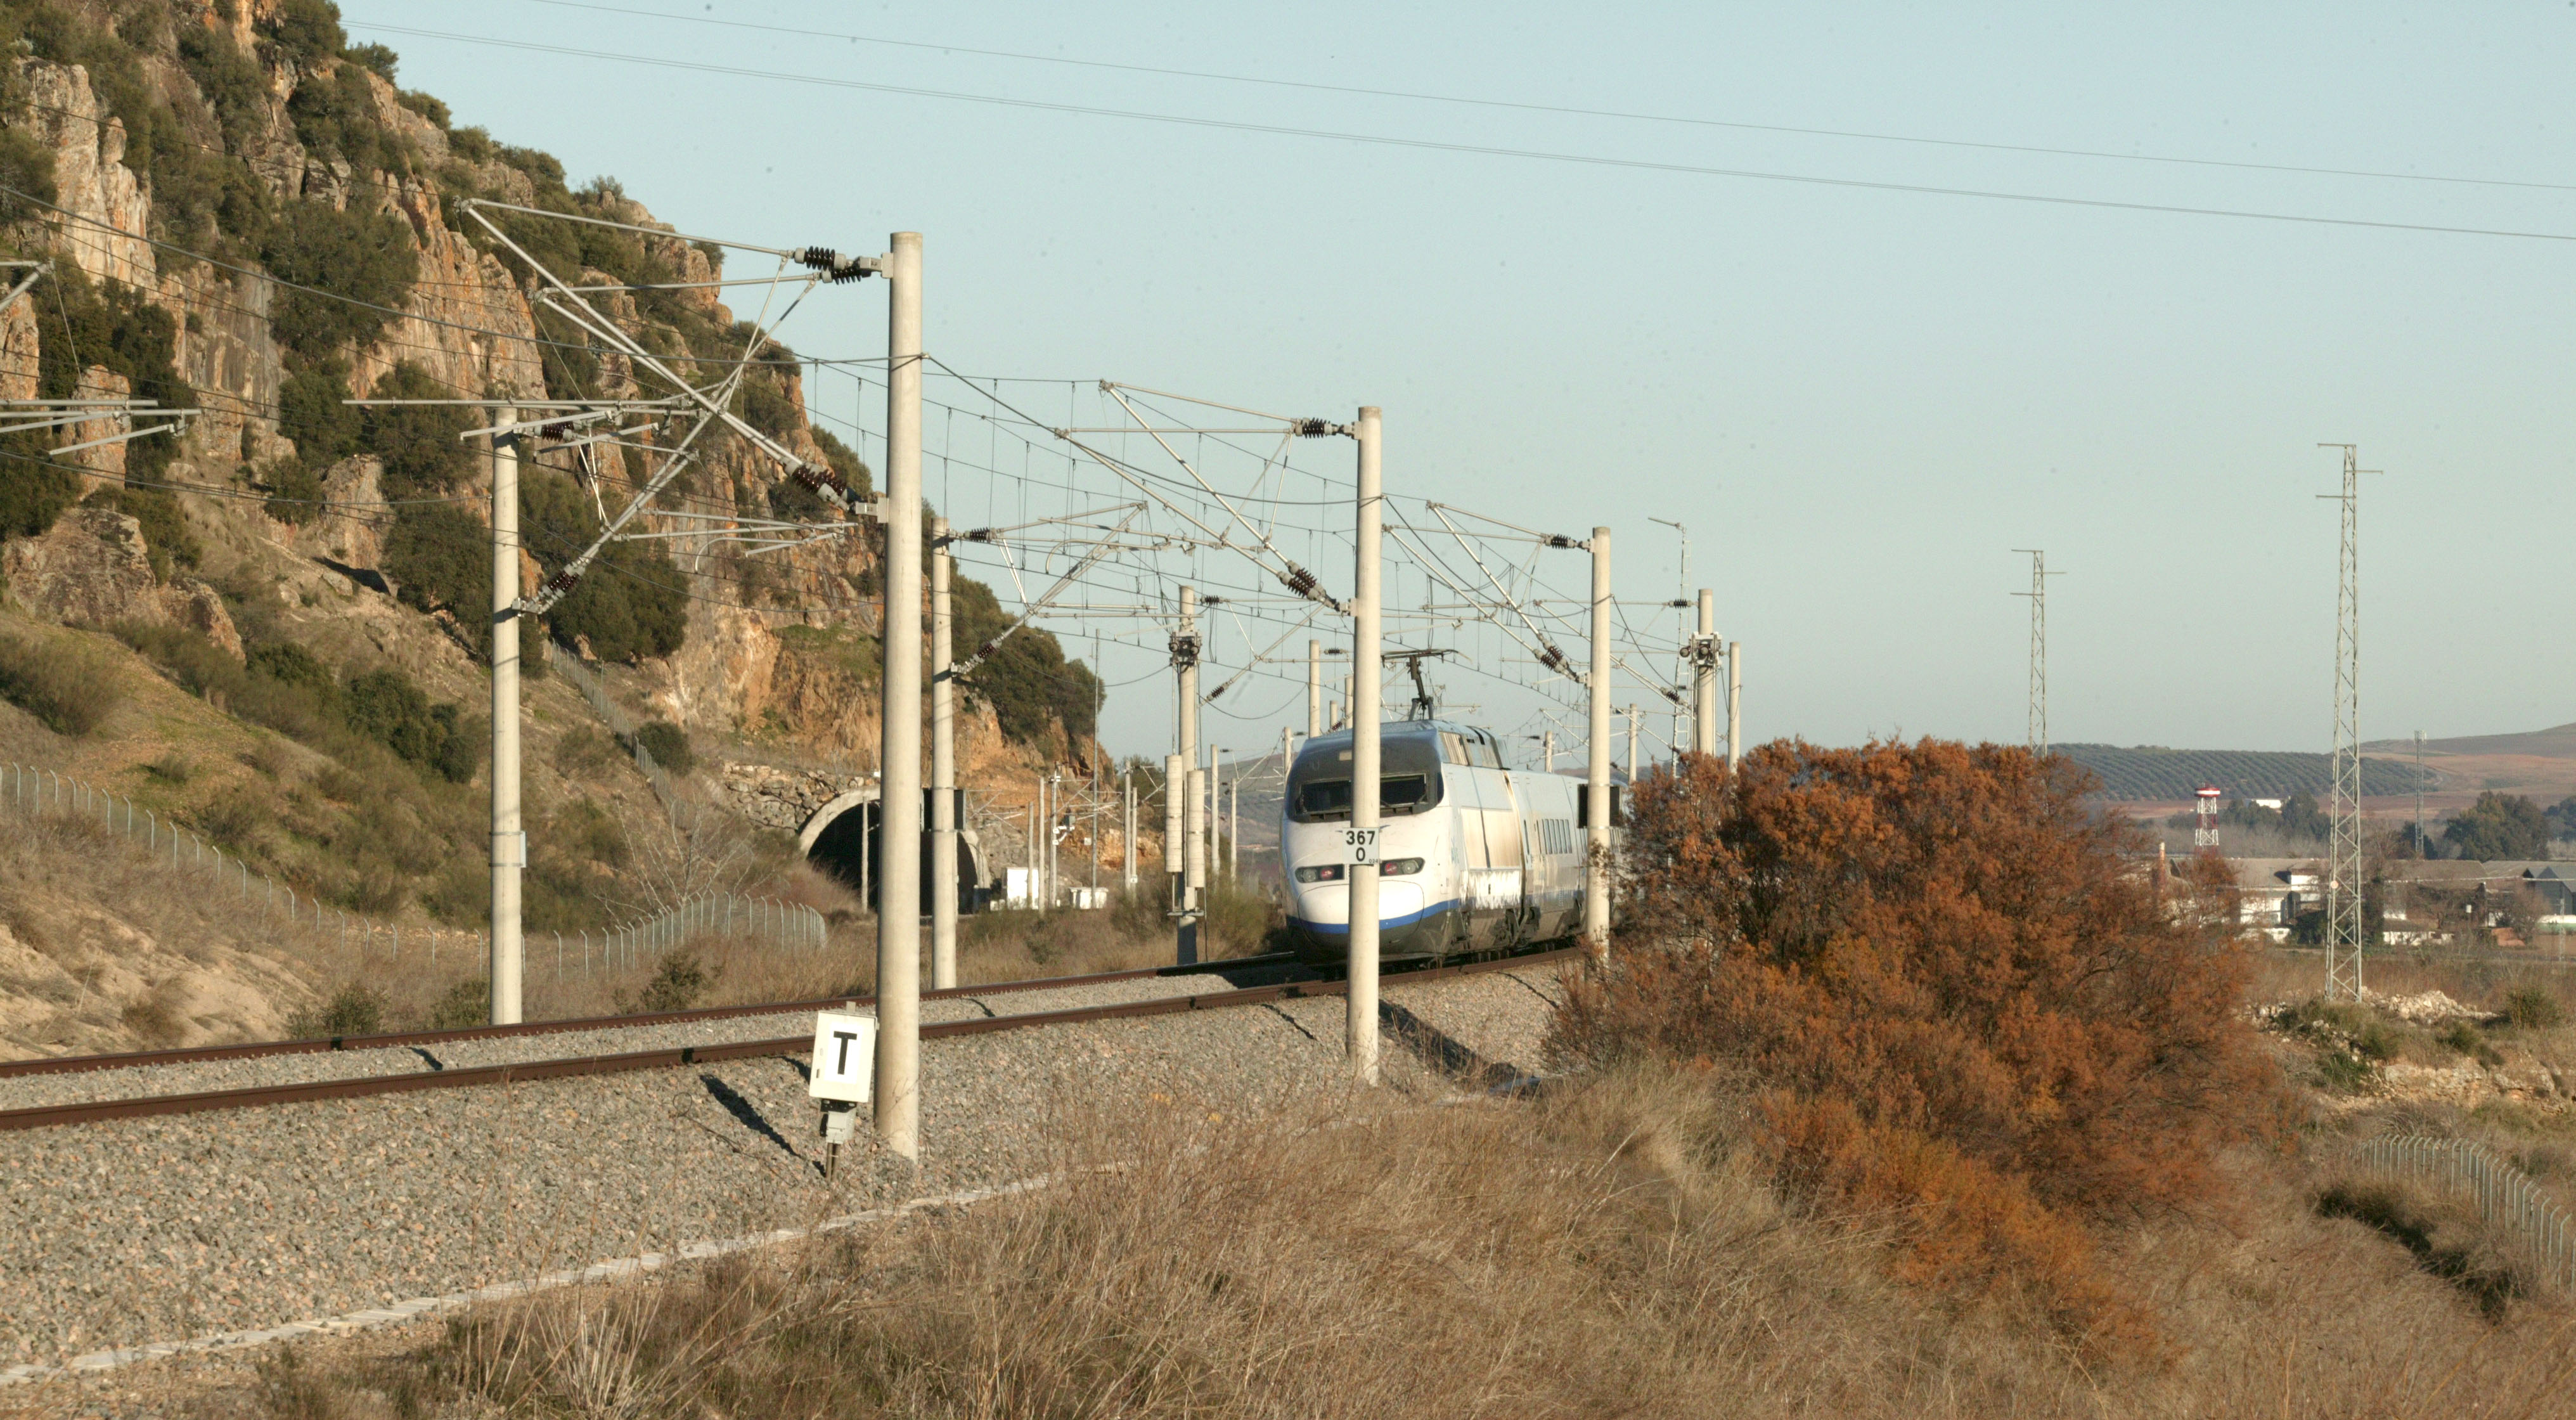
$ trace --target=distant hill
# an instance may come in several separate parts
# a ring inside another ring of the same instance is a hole
[[[2102,796],[2116,801],[2188,801],[2202,785],[2216,786],[2230,798],[2274,798],[2306,793],[2322,799],[2332,790],[2327,755],[2316,753],[2188,750],[2091,744],[2061,744],[2051,749],[2090,770],[2102,784]],[[2362,793],[2366,796],[2399,795],[2436,787],[2441,777],[2428,769],[2420,772],[2410,763],[2365,757],[2362,768]]]
[[[2429,739],[2422,746],[2427,755],[2493,756],[2504,755],[2554,759],[2576,759],[2576,722],[2535,731],[2509,734]],[[2411,755],[2416,748],[2412,739],[2388,739],[2365,743],[2364,754]]]

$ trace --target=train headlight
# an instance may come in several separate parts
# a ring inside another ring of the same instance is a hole
[[[1425,865],[1425,859],[1420,856],[1384,861],[1381,866],[1381,877],[1387,877],[1411,875],[1422,871]]]
[[[1300,867],[1294,870],[1295,880],[1300,883],[1330,882],[1341,881],[1346,874],[1342,864],[1324,864]]]

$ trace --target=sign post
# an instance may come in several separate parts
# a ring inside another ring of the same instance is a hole
[[[809,1096],[821,1103],[820,1136],[826,1144],[825,1180],[833,1178],[841,1146],[855,1136],[857,1106],[870,1103],[879,1020],[872,1014],[822,1012],[817,1014],[809,1075]]]

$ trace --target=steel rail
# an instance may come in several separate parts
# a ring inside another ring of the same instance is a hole
[[[0,1079],[95,1070],[179,1065],[296,1054],[323,1053],[650,1026],[819,1010],[856,1003],[872,1004],[873,995],[845,994],[807,1000],[436,1030],[327,1037],[127,1053],[38,1058],[0,1063]],[[1273,953],[1192,965],[1155,967],[1079,976],[995,983],[925,991],[924,999],[1004,994],[1181,975],[1205,975],[1232,969],[1285,964],[1294,954]]]
[[[812,1045],[809,1034],[789,1037],[351,1079],[64,1104],[0,1111],[0,1132],[439,1089],[460,1088],[684,1066],[801,1053]],[[1284,1000],[1345,995],[1346,981],[1312,981],[1102,1006],[928,1024],[920,1028],[924,1040],[1273,1004]],[[1410,983],[1579,959],[1580,948],[1561,949],[1400,973],[1394,980]]]

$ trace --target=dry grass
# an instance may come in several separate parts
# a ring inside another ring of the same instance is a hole
[[[304,915],[288,924],[256,890],[246,903],[232,879],[221,884],[195,867],[174,870],[86,822],[0,812],[0,1057],[96,1052],[284,1038],[318,1017],[330,999],[355,986],[373,994],[381,1030],[480,1023],[480,1010],[458,1019],[460,1002],[483,1000],[487,961],[478,934],[405,926],[396,955],[388,932],[342,939],[335,917],[320,931]],[[710,972],[697,1006],[811,999],[852,992],[872,973],[873,945],[843,931],[820,952],[785,951],[763,941],[706,936],[689,944]],[[650,956],[612,964],[594,933],[585,970],[581,935],[530,932],[526,944],[526,1014],[531,1020],[615,1014],[639,1003],[661,963]]]
[[[2403,997],[2437,989],[2466,1005],[2501,1013],[2510,991],[2536,987],[2567,1002],[2576,999],[2576,957],[2563,962],[2554,954],[2507,955],[2491,952],[2426,951],[2365,957],[2364,982],[2370,991]],[[2274,948],[2257,953],[2255,976],[2248,993],[2255,1001],[2296,1001],[2317,995],[2323,988],[2324,966],[2320,951]]]
[[[56,634],[41,644],[0,632],[0,697],[26,710],[59,735],[84,736],[94,731],[125,698],[122,681],[107,659],[85,648],[77,638]]]
[[[386,930],[342,936],[336,915],[317,930],[302,899],[292,923],[255,888],[251,898],[193,865],[179,870],[83,820],[0,811],[0,1055],[84,1053],[347,1033],[357,1028],[327,1024],[330,1002],[354,990],[370,997],[372,1029],[397,1030],[479,1024],[488,987],[486,949],[479,933],[406,924],[398,941]],[[831,925],[821,951],[787,950],[751,937],[699,937],[687,945],[708,978],[685,1004],[719,1006],[867,994],[875,987],[875,924],[837,880],[798,863],[778,882],[776,895],[821,911]],[[1173,956],[1171,929],[1142,895],[1108,910],[980,914],[961,923],[959,979],[969,985],[1165,965]],[[611,1015],[639,1009],[663,963],[651,955],[611,961],[601,934],[527,932],[524,1012],[530,1021]],[[1217,920],[1253,924],[1212,940],[1212,957],[1260,951],[1270,904],[1249,896]]]
[[[2365,1222],[2317,1217],[2304,1167],[2240,1156],[2250,1202],[2231,1226],[2146,1226],[2119,1241],[2122,1274],[2163,1328],[2158,1354],[2112,1361],[2071,1355],[2008,1297],[1964,1307],[1889,1280],[1881,1219],[1815,1217],[1783,1202],[1742,1140],[1740,1092],[1701,1072],[1652,1068],[1605,1075],[1540,1101],[1401,1112],[1357,1100],[1327,1112],[1219,1122],[1199,1105],[1068,1115],[1045,1160],[1062,1181],[1026,1197],[721,1265],[663,1283],[577,1289],[469,1314],[423,1350],[332,1370],[272,1366],[259,1410],[303,1417],[409,1414],[1051,1416],[2103,1415],[2430,1416],[2569,1414],[2567,1314],[2555,1305],[2513,1301],[2493,1319]]]

